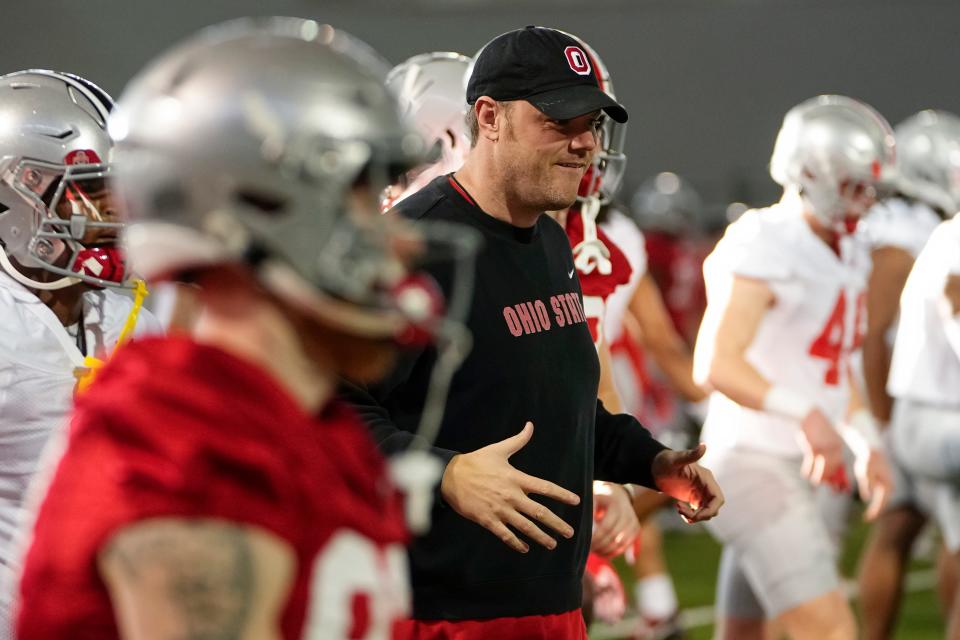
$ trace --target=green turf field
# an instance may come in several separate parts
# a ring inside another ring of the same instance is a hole
[[[681,606],[686,609],[707,607],[713,605],[715,581],[719,555],[719,546],[703,529],[690,532],[665,532],[664,537],[667,560],[672,572]],[[944,625],[932,590],[925,589],[906,593],[895,640],[938,640],[944,638]],[[852,528],[841,564],[842,571],[847,576],[853,576],[858,558],[866,536],[867,527],[859,522]],[[693,640],[707,640],[712,638],[713,626],[699,626],[689,629],[689,637]],[[913,571],[930,570],[930,562],[918,560],[913,563]]]

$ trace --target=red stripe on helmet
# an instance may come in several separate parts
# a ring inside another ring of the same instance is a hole
[[[585,54],[588,58],[594,72],[595,78],[596,76],[598,86],[602,91],[606,91],[606,90],[601,73],[601,68],[597,63],[597,61],[591,53],[591,49],[583,43],[585,45],[583,49]]]

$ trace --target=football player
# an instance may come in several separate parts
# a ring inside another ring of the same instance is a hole
[[[707,252],[703,248],[710,242],[703,202],[688,181],[671,172],[662,172],[642,182],[631,199],[631,212],[643,244],[638,249],[638,260],[643,266],[643,278],[637,288],[637,294],[629,303],[630,317],[624,331],[616,325],[618,339],[614,349],[618,360],[625,359],[626,339],[634,333],[672,389],[689,402],[695,403],[704,399],[705,393],[692,381],[692,357],[688,344],[692,345],[705,303],[702,278],[702,261]],[[668,409],[643,414],[653,425],[674,419],[676,412]],[[657,381],[641,382],[648,374],[634,372],[646,392],[658,394]],[[634,405],[639,404],[643,399],[636,399]],[[688,341],[686,333],[693,331]]]
[[[655,286],[645,271],[644,255],[640,260],[628,253],[639,242],[642,250],[643,238],[632,221],[613,206],[613,199],[620,187],[626,163],[624,148],[626,126],[607,118],[602,131],[602,147],[582,180],[577,204],[557,216],[563,222],[572,246],[584,296],[584,308],[601,360],[601,398],[607,406],[622,408],[611,352],[611,337],[623,323],[624,298],[632,309],[639,309],[641,325],[653,344],[660,346],[662,339],[678,338],[675,331],[667,335],[657,329],[670,324]],[[660,534],[654,523],[647,523],[643,542],[635,566],[638,571],[638,605],[648,627],[653,627],[672,619],[677,614],[677,600],[659,544]],[[617,485],[597,482],[594,493],[600,518],[594,532],[592,550],[604,558],[614,556],[627,549],[639,533],[636,512],[630,513]],[[603,577],[611,574],[604,562],[595,557],[588,564],[587,571],[597,582],[596,597],[593,608],[599,618],[610,621],[622,613],[622,605],[615,604],[624,590]],[[597,69],[604,91],[615,96],[609,71],[594,50],[578,38]],[[659,494],[637,487],[627,487],[631,501],[645,505],[652,500],[666,504]],[[686,387],[696,389],[690,377],[690,356],[686,352]]]
[[[718,638],[763,638],[766,620],[796,639],[854,639],[857,624],[839,584],[834,548],[816,505],[814,485],[826,484],[844,492],[851,487],[844,470],[843,441],[854,452],[857,485],[868,504],[866,517],[873,517],[881,511],[892,482],[877,430],[850,373],[850,359],[861,343],[869,259],[867,242],[856,230],[859,219],[875,202],[876,192],[894,161],[894,137],[886,121],[866,104],[842,96],[822,95],[802,103],[786,113],[770,162],[771,177],[785,188],[782,200],[767,209],[747,212],[730,226],[703,266],[709,302],[695,348],[695,375],[713,387],[703,437],[731,506],[709,529],[724,545],[718,582]]]
[[[470,58],[456,52],[430,52],[414,56],[394,67],[387,76],[387,85],[397,95],[403,112],[427,142],[430,161],[407,172],[384,192],[382,211],[388,210],[439,176],[448,174],[460,168],[470,148],[470,141],[465,121],[467,107],[464,96],[465,77],[470,67]]]
[[[120,228],[110,160],[113,146],[105,127],[113,102],[103,90],[77,75],[32,69],[0,76],[0,310],[0,373],[3,391],[0,397],[0,629],[0,638],[11,634],[10,608],[23,528],[28,520],[27,486],[50,459],[40,454],[65,423],[80,378],[87,380],[96,358],[104,360],[135,325],[137,333],[160,330],[154,319],[116,289],[131,286],[128,268],[116,242]]]
[[[960,431],[960,287],[960,221],[955,215],[960,193],[956,184],[958,143],[953,123],[943,114],[938,114],[941,124],[952,131],[945,140],[929,136],[926,152],[928,159],[946,154],[937,163],[929,162],[928,180],[943,170],[948,173],[927,186],[940,185],[941,209],[953,217],[937,227],[917,257],[903,290],[887,389],[895,400],[891,422],[892,450],[921,506],[935,517],[943,535],[945,545],[956,563],[960,553],[960,498],[957,481],[960,476],[960,459],[957,455]],[[947,637],[960,639],[960,610],[955,597],[951,604]],[[921,114],[921,118],[928,119],[934,116]]]
[[[634,219],[648,223],[652,218],[659,223],[648,227],[662,228],[662,220],[684,215],[699,216],[700,203],[691,187],[673,173],[666,172],[643,182],[632,200],[638,209],[631,218],[615,207],[607,207],[601,214],[601,226],[625,253],[634,269],[630,282],[616,290],[608,300],[605,332],[609,342],[617,389],[627,406],[627,410],[660,430],[661,437],[670,438],[669,431],[675,422],[673,394],[678,394],[688,402],[702,402],[706,393],[692,381],[692,355],[684,339],[679,333],[648,265],[645,236]],[[643,524],[641,545],[630,554],[636,580],[634,591],[636,604],[645,630],[639,633],[640,637],[680,637],[676,621],[679,603],[662,549],[662,536],[657,522],[649,517],[667,503],[658,494],[637,488],[634,503],[635,509]],[[647,354],[670,381],[669,388],[655,380],[645,365]],[[692,233],[694,228],[675,229],[676,236]],[[689,242],[686,237],[674,241]]]
[[[372,441],[353,411],[333,398],[338,375],[374,379],[391,365],[398,341],[416,339],[438,322],[440,305],[428,283],[404,266],[423,244],[426,226],[413,233],[398,220],[378,215],[379,196],[395,172],[419,163],[423,146],[402,121],[374,52],[345,33],[309,20],[260,17],[213,27],[158,57],[132,80],[108,126],[117,143],[118,189],[131,222],[123,237],[137,270],[151,279],[198,283],[200,309],[192,335],[143,341],[120,351],[76,406],[67,448],[40,507],[20,584],[18,638],[41,638],[388,638],[410,605],[404,545],[407,538],[398,497]]]
[[[702,271],[703,260],[712,249],[723,230],[718,216],[714,215],[688,180],[673,172],[665,171],[649,177],[640,184],[630,200],[631,213],[644,234],[648,261],[648,271],[661,290],[668,313],[681,336],[688,345],[694,344],[706,303]]]
[[[606,336],[607,303],[614,292],[629,284],[633,275],[631,264],[618,244],[600,227],[599,218],[602,209],[609,205],[621,185],[627,159],[623,151],[627,125],[605,117],[600,134],[600,147],[581,180],[576,203],[568,209],[550,214],[564,227],[574,255],[574,264],[582,287],[584,312],[600,361],[599,397],[612,411],[622,411],[622,404],[615,385],[609,343]],[[640,524],[631,504],[638,488],[603,482],[594,482],[595,521],[585,579],[594,583],[584,590],[593,600],[583,608],[609,624],[623,616],[626,604],[623,587],[608,560],[632,546],[640,532]],[[580,38],[570,34],[578,42],[596,70],[600,88],[615,99],[616,95],[609,70],[594,49]]]
[[[895,128],[897,155],[896,195],[876,205],[865,220],[872,243],[872,269],[867,298],[867,328],[863,346],[864,374],[872,412],[885,431],[891,418],[893,402],[886,388],[901,292],[916,258],[936,226],[960,207],[960,118],[950,113],[927,110],[912,116]],[[904,573],[912,545],[935,508],[934,493],[926,483],[917,484],[893,455],[891,460],[896,482],[889,503],[872,528],[860,565],[859,583],[865,639],[889,638],[896,620]],[[946,571],[941,577],[946,591],[953,591],[953,578]],[[947,594],[945,610],[949,610],[950,598]]]
[[[606,327],[608,301],[615,292],[628,284],[632,277],[632,266],[621,248],[599,225],[601,211],[610,204],[622,181],[626,164],[624,149],[626,125],[605,117],[600,136],[601,146],[581,180],[576,203],[567,210],[551,213],[565,228],[574,256],[574,263],[581,284],[585,316],[600,358],[601,370],[599,396],[606,406],[616,411],[622,411],[622,402],[615,386]],[[609,483],[595,483],[595,497],[597,509],[601,517],[594,532],[593,550],[605,556],[617,555],[629,546],[639,532],[638,524],[626,502],[621,501],[620,486]],[[579,37],[570,35],[579,42],[597,71],[600,88],[616,100],[616,94],[609,70],[594,49]],[[626,494],[632,497],[632,489]]]
[[[573,251],[575,265],[584,296],[583,306],[589,329],[600,356],[601,374],[599,396],[605,405],[619,411],[622,404],[614,384],[610,361],[610,354],[604,325],[608,298],[618,289],[630,281],[632,273],[631,265],[624,253],[599,226],[598,217],[603,206],[609,203],[619,187],[625,170],[626,158],[623,149],[627,125],[601,115],[603,119],[600,137],[602,147],[594,156],[581,181],[576,203],[565,211],[549,212],[565,229]],[[609,71],[594,50],[579,37],[568,34],[578,41],[596,70],[600,88],[615,99],[615,92]]]

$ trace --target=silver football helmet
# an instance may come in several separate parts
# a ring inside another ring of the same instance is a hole
[[[633,194],[630,204],[631,212],[640,229],[676,235],[689,235],[701,232],[706,222],[702,200],[696,190],[684,179],[672,172],[662,172],[644,180]]]
[[[161,55],[131,81],[109,120],[109,131],[116,141],[117,189],[130,220],[123,238],[136,271],[150,279],[188,278],[192,272],[222,264],[245,264],[261,285],[279,298],[347,334],[408,344],[437,343],[437,356],[414,448],[394,478],[411,493],[412,528],[423,527],[438,469],[427,475],[432,458],[421,450],[433,441],[441,421],[449,382],[469,348],[470,334],[458,319],[465,318],[471,297],[472,258],[478,241],[472,230],[439,223],[408,225],[398,216],[380,216],[379,195],[397,176],[424,161],[425,142],[403,121],[396,100],[384,83],[387,67],[372,49],[340,30],[308,20],[289,18],[245,18],[210,28]],[[415,259],[418,267],[433,259],[453,266],[448,296],[438,295],[438,283],[409,265]]]
[[[946,111],[924,110],[912,116],[898,125],[894,130],[897,147],[897,165],[896,186],[901,192],[938,208],[947,216],[953,216],[960,208],[960,117]]]
[[[605,116],[601,134],[601,148],[595,156],[592,164],[585,173],[577,194],[581,199],[597,196],[602,204],[607,204],[614,198],[620,187],[625,173],[627,159],[624,153],[627,123],[619,123]],[[612,79],[608,69],[594,49],[580,37],[567,33],[579,42],[589,57],[591,63],[594,67],[602,90],[616,100],[616,95]]]
[[[25,286],[36,289],[57,289],[83,282],[97,286],[121,286],[126,277],[124,261],[115,243],[121,227],[112,191],[110,164],[113,144],[107,132],[107,118],[113,104],[108,94],[92,83],[75,75],[44,70],[28,70],[0,76],[0,265],[6,273]],[[61,277],[37,279],[36,268]]]
[[[895,160],[895,146],[893,132],[884,118],[868,105],[848,97],[836,95],[821,95],[797,105],[786,114],[776,140],[769,167],[771,177],[786,189],[798,192],[811,210],[825,225],[838,230],[849,229],[851,223],[863,215],[875,199],[877,188],[891,178]]]
[[[398,97],[402,111],[425,140],[432,160],[412,169],[385,191],[382,206],[384,212],[422,188],[436,177],[455,171],[461,167],[470,149],[470,139],[465,122],[466,105],[464,87],[464,75],[470,64],[470,58],[455,52],[431,52],[414,56],[394,67],[387,76],[386,84]]]
[[[347,332],[372,337],[391,337],[408,330],[410,321],[430,321],[442,307],[428,287],[418,286],[390,248],[411,231],[397,217],[381,218],[377,200],[382,189],[424,157],[424,142],[401,119],[395,99],[384,85],[386,66],[372,49],[342,31],[310,21],[283,17],[236,20],[207,30],[160,56],[130,82],[108,124],[116,141],[117,186],[131,222],[123,237],[135,271],[152,280],[226,262],[249,263],[265,287]],[[357,203],[357,185],[375,196]]]

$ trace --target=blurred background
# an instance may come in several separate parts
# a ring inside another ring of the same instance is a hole
[[[579,35],[596,49],[611,72],[619,100],[631,111],[626,148],[629,159],[622,198],[625,202],[643,180],[664,170],[678,173],[699,196],[700,206],[720,227],[731,202],[762,205],[777,199],[779,191],[765,170],[782,115],[794,104],[819,93],[842,93],[873,104],[893,124],[925,107],[960,111],[960,84],[955,80],[960,63],[960,2],[953,0],[590,0],[236,0],[86,0],[80,3],[62,0],[16,3],[7,0],[0,40],[0,74],[26,68],[48,68],[79,73],[118,97],[128,79],[157,52],[205,25],[244,15],[289,15],[312,18],[346,30],[369,43],[393,64],[423,51],[450,50],[472,55],[494,35],[530,24],[556,27]],[[677,525],[669,513],[664,515],[665,549],[682,610],[681,619],[691,638],[710,638],[718,547],[702,529]],[[897,638],[920,640],[944,636],[928,556],[937,543],[926,540],[913,567]],[[853,575],[866,530],[862,524],[854,526],[843,561],[844,574]],[[717,237],[713,228],[688,254],[695,256],[686,271],[689,281],[699,281],[699,263]],[[635,622],[629,619],[619,627],[594,626],[592,638],[628,637]],[[673,313],[670,285],[659,277],[654,253],[650,265]],[[688,341],[696,329],[676,322]]]
[[[894,123],[925,107],[960,110],[960,84],[955,79],[960,63],[960,3],[952,0],[593,0],[584,3],[565,0],[166,0],[157,3],[143,0],[48,0],[18,3],[4,14],[0,51],[0,72],[39,66],[69,71],[91,78],[116,96],[133,73],[156,52],[202,26],[236,16],[273,14],[309,17],[338,26],[367,41],[392,63],[427,50],[455,50],[471,56],[494,35],[529,24],[557,27],[575,33],[593,45],[611,70],[619,99],[630,109],[627,194],[647,175],[668,169],[688,178],[711,208],[733,200],[762,205],[779,193],[766,175],[766,165],[780,119],[789,107],[817,93],[840,92],[869,102]]]

